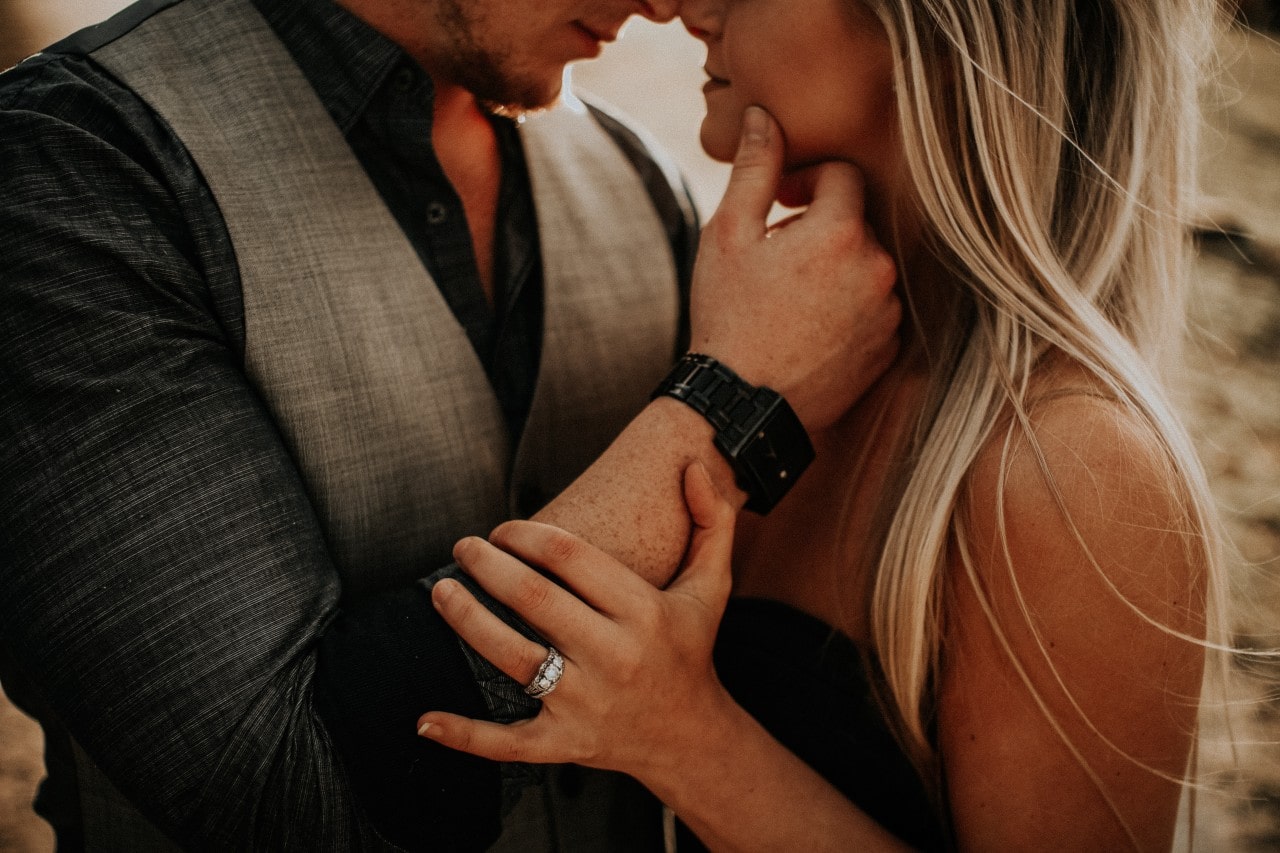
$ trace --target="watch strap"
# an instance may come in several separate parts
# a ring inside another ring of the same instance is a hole
[[[684,402],[704,417],[715,429],[714,444],[733,468],[738,484],[748,495],[747,509],[763,514],[768,512],[787,492],[814,457],[814,451],[802,424],[781,395],[767,387],[751,385],[713,357],[691,352],[684,356],[655,390],[652,397],[669,396]]]
[[[778,395],[770,389],[750,385],[733,371],[712,357],[695,353],[687,354],[659,385],[650,398],[669,396],[684,402],[704,417],[715,429],[715,443],[722,452],[731,452],[742,445],[749,435],[750,426],[756,422]]]

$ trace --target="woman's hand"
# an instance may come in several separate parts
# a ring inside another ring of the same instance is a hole
[[[509,522],[495,530],[489,543],[477,538],[461,540],[453,556],[489,593],[512,608],[564,655],[563,678],[535,718],[508,726],[437,712],[426,713],[419,721],[419,733],[448,746],[494,760],[540,763],[569,762],[630,773],[643,781],[677,765],[688,744],[734,706],[715,676],[710,653],[729,592],[734,511],[717,493],[702,465],[696,464],[685,470],[684,493],[695,527],[682,570],[665,591],[658,590],[612,558],[558,528],[531,522]],[[431,596],[442,617],[479,653],[522,685],[532,681],[548,654],[547,648],[520,635],[484,608],[457,582],[445,580],[436,585]],[[565,590],[521,562],[534,564],[562,579]]]
[[[631,774],[676,812],[711,849],[839,851],[904,849],[902,845],[773,738],[722,689],[713,670],[712,646],[729,592],[734,512],[715,490],[704,468],[697,462],[684,471],[684,495],[695,526],[683,568],[665,591],[656,589],[619,562],[560,529],[531,522],[509,522],[493,532],[495,546],[475,538],[459,542],[454,556],[485,589],[519,613],[564,655],[564,674],[536,717],[507,726],[438,712],[427,713],[418,721],[420,733],[450,747],[498,761],[574,763]],[[521,684],[532,682],[547,657],[547,648],[522,636],[495,617],[456,582],[442,580],[433,590],[433,601],[448,623],[475,649]],[[522,558],[558,576],[570,590],[558,586],[517,559]]]

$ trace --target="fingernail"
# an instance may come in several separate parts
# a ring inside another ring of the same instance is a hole
[[[709,471],[703,463],[699,460],[698,465],[704,483],[715,499],[722,502],[726,500],[725,496],[712,478]]]
[[[744,112],[742,128],[742,142],[757,145],[763,145],[767,143],[769,132],[769,123],[764,110],[756,106],[748,106]]]
[[[432,723],[428,722],[423,722],[416,731],[419,736],[427,736],[429,731],[433,728]]]
[[[442,604],[448,601],[450,597],[455,594],[455,582],[448,580],[440,580],[432,587],[432,597],[433,603]]]
[[[465,537],[456,542],[453,549],[453,557],[460,562],[464,560],[467,554],[474,549],[476,537]]]

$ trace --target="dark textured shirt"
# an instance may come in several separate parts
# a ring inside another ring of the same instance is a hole
[[[355,849],[389,838],[409,848],[479,847],[496,831],[498,783],[494,766],[414,737],[413,720],[428,708],[485,716],[489,711],[455,639],[416,583],[351,600],[343,591],[301,482],[260,399],[243,374],[244,318],[234,251],[213,198],[180,142],[144,104],[85,55],[168,2],[149,0],[0,76],[0,624],[6,689],[40,717],[55,716],[132,801],[168,833],[195,846],[232,849]],[[327,107],[458,318],[478,353],[515,435],[527,414],[538,363],[542,279],[531,194],[514,125],[495,116],[503,168],[495,256],[495,305],[483,297],[462,205],[431,149],[431,81],[399,48],[327,0],[255,0]],[[639,171],[668,230],[682,280],[687,285],[697,225],[638,140],[612,118],[596,115]],[[79,849],[69,740],[50,737],[40,807],[59,832],[60,849]]]
[[[812,768],[868,816],[915,851],[953,850],[938,782],[924,782],[893,734],[873,685],[878,677],[875,666],[851,639],[812,616],[779,601],[751,598],[730,598],[714,644],[714,662],[718,677],[731,696],[783,745]],[[681,825],[678,848],[683,853],[698,853],[707,849]]]

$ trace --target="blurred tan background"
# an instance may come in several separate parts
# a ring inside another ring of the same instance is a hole
[[[1176,378],[1175,393],[1202,454],[1240,557],[1232,562],[1239,592],[1232,616],[1241,644],[1272,648],[1280,646],[1280,47],[1266,31],[1280,22],[1276,0],[1244,0],[1238,17],[1256,29],[1237,28],[1222,42],[1221,91],[1206,114],[1208,155],[1202,176],[1201,251],[1194,285],[1191,332],[1186,362]],[[575,87],[604,98],[640,123],[669,150],[689,180],[704,217],[710,215],[727,179],[727,167],[710,162],[697,147],[697,131],[702,112],[702,48],[676,24],[661,27],[637,20],[600,60],[574,68]],[[1242,664],[1234,670],[1236,761],[1220,743],[1218,722],[1210,723],[1202,760],[1212,782],[1196,832],[1196,850],[1280,852],[1280,667]],[[52,833],[30,810],[30,800],[43,773],[40,729],[0,695],[0,853],[45,853],[53,848]],[[101,20],[126,4],[123,0],[0,0],[0,69],[82,26]]]

